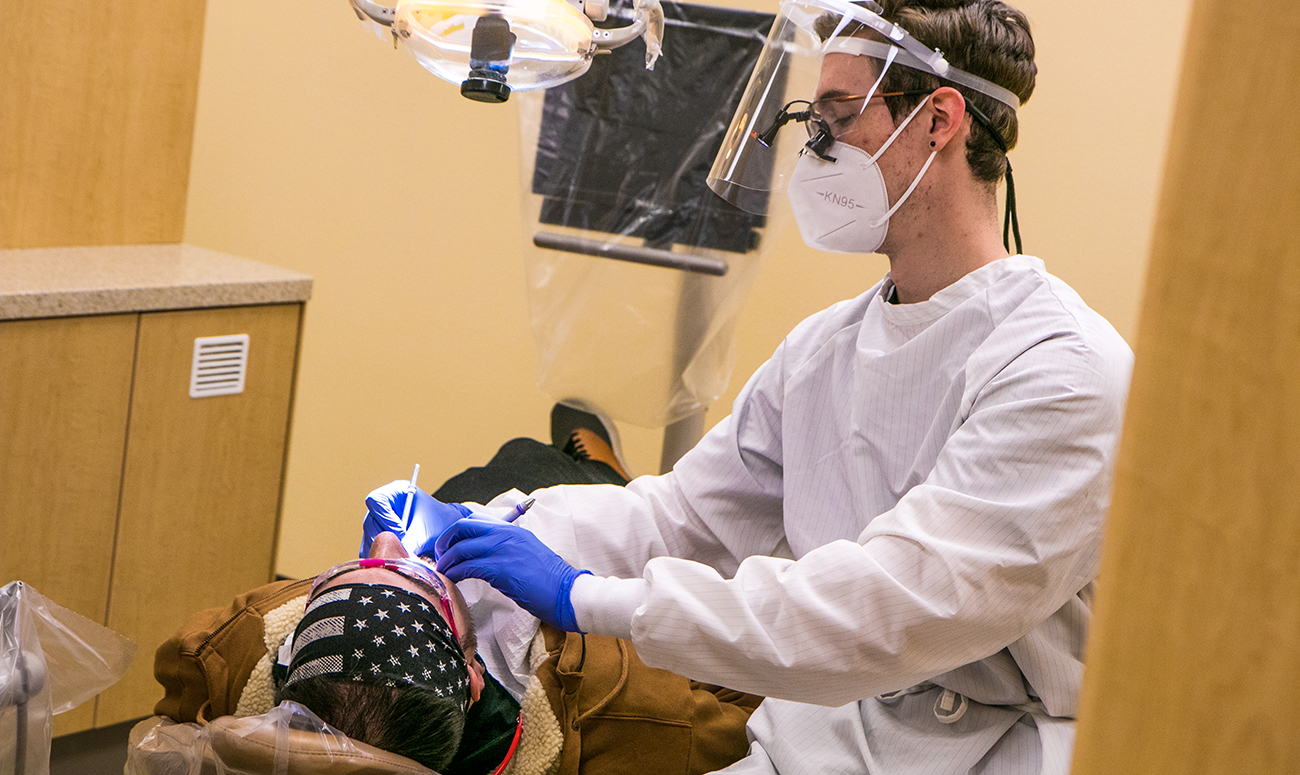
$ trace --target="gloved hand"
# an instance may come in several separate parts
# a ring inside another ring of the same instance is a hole
[[[455,523],[436,540],[438,570],[456,582],[470,577],[484,580],[541,620],[564,631],[579,632],[570,596],[573,584],[577,577],[590,571],[577,571],[543,543],[532,532],[511,523],[470,517]]]
[[[359,557],[367,557],[373,540],[382,532],[392,532],[397,535],[406,549],[413,555],[431,554],[434,550],[434,542],[445,529],[458,520],[471,515],[471,511],[461,504],[444,504],[416,487],[408,525],[403,523],[402,516],[405,512],[406,502],[411,493],[408,480],[397,480],[372,491],[366,498],[368,512],[363,522],[363,537]]]

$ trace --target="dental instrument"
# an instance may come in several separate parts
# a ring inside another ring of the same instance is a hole
[[[407,489],[408,497],[406,501],[402,518],[402,526],[408,528],[412,506],[415,500],[416,486],[420,469],[419,463],[415,464],[408,488]]]
[[[511,513],[504,517],[504,521],[509,522],[513,522],[531,508],[535,502],[535,498],[529,498],[514,507]]]

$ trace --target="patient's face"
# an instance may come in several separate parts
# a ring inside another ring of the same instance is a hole
[[[399,573],[385,568],[366,568],[349,571],[334,578],[316,590],[316,594],[343,584],[379,584],[399,588],[429,600],[442,618],[448,619],[440,598],[426,587]],[[449,594],[455,631],[461,633],[460,642],[467,655],[473,656],[474,639],[472,633],[472,623],[465,602],[452,580],[435,571],[448,590]],[[372,544],[369,557],[391,559],[411,557],[395,534],[387,532],[377,535]]]
[[[428,588],[397,572],[383,568],[364,568],[350,571],[334,578],[316,590],[317,595],[326,590],[340,585],[357,583],[384,585],[399,588],[430,601],[435,609],[444,619],[448,618],[440,598]],[[460,644],[467,657],[470,668],[472,689],[471,695],[476,701],[483,683],[482,668],[474,657],[476,650],[476,638],[466,602],[454,583],[442,574],[438,574],[449,593],[455,631],[460,634]],[[371,558],[395,559],[411,557],[395,534],[386,532],[380,534],[374,539],[369,554]]]

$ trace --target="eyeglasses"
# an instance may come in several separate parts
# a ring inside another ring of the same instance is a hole
[[[459,644],[460,638],[456,626],[447,586],[431,567],[422,561],[412,558],[362,558],[337,565],[320,574],[313,582],[308,599],[314,599],[319,588],[341,575],[357,570],[379,568],[394,572],[429,590],[438,596],[455,639]]]
[[[798,121],[803,123],[810,139],[804,147],[824,161],[836,161],[825,153],[835,141],[837,136],[843,134],[857,117],[862,114],[869,99],[929,95],[933,90],[923,89],[881,93],[870,95],[838,95],[819,99],[814,101],[798,100],[791,101],[781,108],[773,122],[764,132],[754,136],[765,147],[770,147],[778,130],[791,121]],[[797,105],[806,105],[808,109],[792,112],[791,108]]]

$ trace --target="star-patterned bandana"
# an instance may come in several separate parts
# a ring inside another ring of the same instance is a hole
[[[380,585],[351,584],[330,588],[311,601],[295,631],[287,661],[286,686],[318,675],[336,675],[348,680],[392,687],[418,685],[432,689],[437,695],[461,699],[463,707],[468,705],[470,682],[466,657],[445,620],[428,600],[399,588]]]

